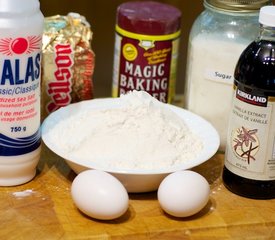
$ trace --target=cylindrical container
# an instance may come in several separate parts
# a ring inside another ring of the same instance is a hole
[[[226,143],[229,111],[231,103],[231,95],[234,76],[234,69],[241,53],[250,42],[257,36],[258,30],[258,15],[260,7],[271,2],[267,0],[252,0],[248,1],[238,0],[204,0],[205,9],[195,21],[192,27],[189,38],[188,51],[187,66],[186,70],[185,107],[189,110],[203,117],[207,120],[212,123],[219,133],[221,142],[219,151],[224,151]]]
[[[38,0],[0,0],[0,102],[0,186],[9,186],[22,184],[30,180],[35,176],[37,163],[39,162],[41,141],[40,134],[40,74],[41,52],[43,25],[43,16],[40,10],[40,5]]]
[[[275,99],[275,6],[268,6],[261,8],[259,20],[261,26],[259,37],[248,46],[242,53],[236,66],[235,75],[233,102],[231,110],[225,160],[225,165],[223,173],[223,179],[225,186],[233,192],[246,197],[263,199],[268,198],[275,198]]]
[[[120,5],[117,10],[116,38],[115,43],[112,96],[117,97],[132,90],[142,90],[147,92],[162,102],[172,102],[175,92],[176,71],[180,30],[181,12],[176,8],[169,5],[156,2],[145,1],[143,2],[127,2]]]

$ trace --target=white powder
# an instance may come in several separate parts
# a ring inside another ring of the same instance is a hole
[[[34,194],[35,192],[33,190],[29,189],[26,190],[17,192],[13,192],[12,195],[18,198],[21,198],[30,196]]]
[[[79,113],[61,121],[48,133],[50,138],[59,143],[60,148],[71,155],[73,160],[75,155],[79,158],[92,161],[104,169],[106,166],[120,170],[127,169],[161,169],[172,166],[196,157],[202,149],[202,143],[189,129],[180,118],[165,105],[144,92],[133,91],[133,92],[121,96],[121,106],[117,108],[101,110],[96,109],[87,111],[83,111]]]
[[[191,111],[203,117],[207,120],[212,123],[219,133],[221,142],[220,147],[220,151],[225,149],[227,135],[228,121],[232,98],[233,90],[234,71],[239,57],[249,43],[248,40],[243,40],[243,42],[230,40],[225,40],[218,36],[210,34],[202,34],[195,37],[190,44],[186,80],[187,84],[186,95],[186,107]]]

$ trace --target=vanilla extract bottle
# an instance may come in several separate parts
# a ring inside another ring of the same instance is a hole
[[[275,6],[266,6],[261,8],[259,17],[260,29],[258,38],[247,47],[241,55],[235,69],[234,78],[234,93],[231,110],[223,174],[223,181],[225,186],[232,192],[245,197],[260,199],[268,199],[275,198]]]

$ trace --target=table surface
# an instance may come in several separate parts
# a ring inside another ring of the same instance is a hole
[[[70,187],[73,180],[76,175],[61,158],[53,153],[43,145],[41,159],[39,163],[36,177],[30,182],[20,186],[12,187],[0,187],[0,239],[33,239],[37,240],[48,239],[151,239],[255,239],[275,239],[275,200],[258,200],[248,199],[235,195],[227,190],[223,185],[220,178],[223,164],[223,154],[218,153],[208,161],[193,169],[206,177],[210,184],[211,188],[210,200],[204,209],[194,216],[185,218],[176,218],[169,216],[162,211],[157,200],[156,192],[136,194],[130,194],[129,209],[123,216],[115,220],[107,221],[101,221],[90,218],[84,215],[75,207],[70,194]]]

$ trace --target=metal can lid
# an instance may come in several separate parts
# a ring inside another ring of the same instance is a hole
[[[273,2],[270,0],[204,0],[204,4],[207,6],[213,7],[217,9],[226,11],[235,12],[255,12],[259,11],[261,7],[268,5],[269,5]]]
[[[140,34],[153,35],[161,35],[174,33],[180,29],[181,11],[175,7],[170,5],[157,2],[150,1],[127,2],[120,5],[117,10],[117,23],[119,27],[127,31],[136,33]]]

